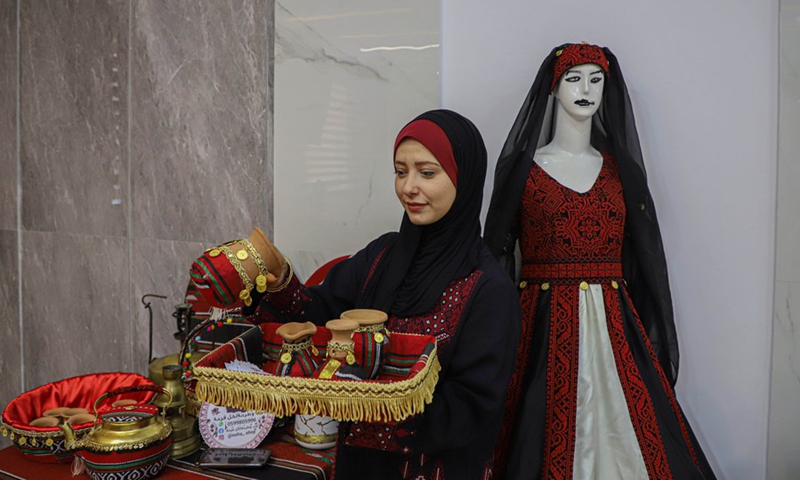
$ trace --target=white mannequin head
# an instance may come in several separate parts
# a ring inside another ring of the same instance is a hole
[[[598,64],[588,63],[572,67],[563,74],[556,84],[553,94],[565,112],[574,119],[579,121],[590,118],[596,113],[600,106],[605,82],[605,72]]]

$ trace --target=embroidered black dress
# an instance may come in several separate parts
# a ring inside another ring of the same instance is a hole
[[[672,388],[659,363],[628,294],[622,272],[622,248],[626,211],[616,160],[605,154],[601,171],[592,189],[580,194],[560,184],[534,163],[528,176],[520,210],[520,246],[522,254],[521,301],[526,320],[523,325],[523,356],[528,359],[523,391],[525,395],[508,467],[508,478],[570,478],[681,479],[704,478],[708,465],[679,407]]]

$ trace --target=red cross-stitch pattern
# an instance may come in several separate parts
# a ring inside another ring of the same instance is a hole
[[[630,348],[625,338],[621,309],[617,291],[612,289],[604,288],[605,304],[609,306],[606,312],[607,327],[612,345],[619,378],[630,414],[631,421],[641,449],[644,462],[650,478],[669,480],[673,478],[667,459],[652,401],[636,365]]]

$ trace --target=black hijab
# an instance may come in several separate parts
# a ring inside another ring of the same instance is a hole
[[[399,317],[405,317],[430,311],[439,300],[443,291],[451,281],[466,276],[476,269],[482,244],[480,233],[480,216],[487,161],[486,149],[480,133],[471,121],[459,114],[448,110],[433,110],[420,115],[412,121],[427,120],[434,123],[443,130],[450,143],[457,168],[457,193],[453,204],[448,212],[435,223],[423,226],[414,225],[404,213],[399,233],[384,254],[371,279],[357,301],[357,307],[368,307],[381,309]]]
[[[632,301],[639,314],[665,373],[673,385],[677,378],[679,355],[665,255],[653,201],[647,186],[646,174],[632,107],[617,57],[605,46],[603,52],[608,60],[609,68],[601,104],[593,119],[591,142],[596,149],[612,154],[616,157],[623,186],[627,213],[626,232],[623,248],[623,270]],[[553,136],[554,103],[550,94],[557,56],[569,43],[553,49],[542,64],[507,138],[497,163],[492,198],[487,216],[484,237],[488,247],[513,278],[514,274],[514,252],[519,233],[516,224],[521,198],[536,149],[550,142]]]

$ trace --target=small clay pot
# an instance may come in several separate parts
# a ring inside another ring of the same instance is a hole
[[[84,413],[79,413],[72,416],[68,419],[66,423],[70,425],[78,425],[87,423],[94,422],[95,418],[94,414]]]
[[[310,322],[301,323],[297,322],[291,322],[280,326],[276,330],[276,334],[280,336],[283,340],[278,360],[275,364],[274,374],[279,376],[310,377],[319,364],[319,352],[313,344],[311,337],[317,332],[317,326]]]
[[[60,419],[55,416],[43,416],[45,417],[40,417],[33,420],[29,423],[30,426],[39,427],[54,427],[60,425]]]
[[[370,326],[380,324],[386,322],[388,319],[388,315],[383,311],[371,309],[354,309],[346,311],[341,314],[341,319],[348,319],[357,321],[360,326]]]
[[[310,322],[301,323],[299,322],[289,322],[277,328],[275,332],[285,341],[295,343],[299,342],[316,333],[317,329],[316,325]]]
[[[354,320],[344,319],[334,319],[336,320],[331,320],[326,323],[326,327],[332,334],[331,342],[343,344],[352,343],[352,334],[359,326],[358,322]]]

